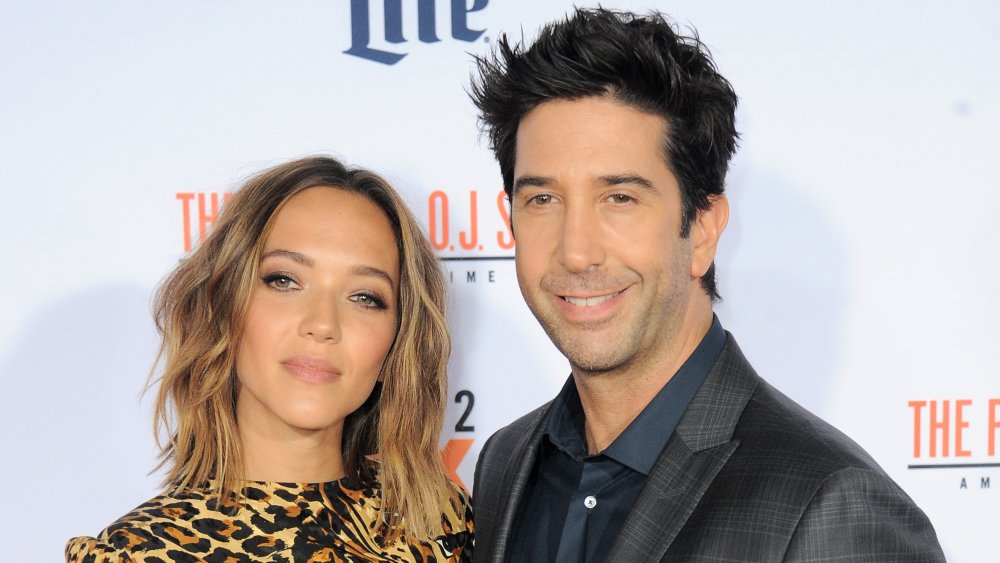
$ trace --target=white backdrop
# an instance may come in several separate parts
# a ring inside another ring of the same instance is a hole
[[[156,284],[210,224],[211,201],[257,170],[293,157],[326,152],[382,172],[397,185],[429,228],[443,258],[476,257],[480,260],[444,261],[452,277],[452,395],[444,437],[459,478],[471,486],[475,458],[489,433],[554,395],[569,371],[523,304],[516,285],[508,238],[496,199],[502,184],[465,92],[473,53],[483,53],[501,30],[527,35],[571,8],[572,0],[402,0],[398,42],[385,41],[397,17],[383,0],[172,2],[8,0],[0,4],[0,206],[0,259],[7,282],[0,296],[0,471],[7,508],[0,513],[0,562],[57,561],[68,536],[92,534],[157,491],[148,397],[139,396],[157,344],[148,305]],[[995,217],[1000,211],[1000,77],[1000,9],[991,1],[714,2],[679,0],[670,2],[605,1],[606,6],[639,9],[658,7],[699,32],[741,98],[738,119],[743,141],[727,185],[734,213],[717,261],[724,303],[716,309],[762,376],[863,444],[929,514],[951,561],[995,561],[995,532],[1000,513],[1000,376],[992,354],[1000,337],[1000,251]],[[367,49],[405,56],[391,65],[364,57]]]

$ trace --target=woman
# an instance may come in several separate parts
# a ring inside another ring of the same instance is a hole
[[[471,559],[473,525],[467,495],[447,479],[437,449],[446,393],[446,363],[451,348],[443,314],[444,282],[438,265],[418,225],[398,195],[384,180],[367,170],[349,169],[332,158],[312,157],[273,167],[248,181],[226,205],[209,237],[167,278],[157,296],[155,316],[162,338],[163,373],[154,410],[168,489],[107,528],[96,538],[75,538],[66,545],[67,561],[467,561]]]

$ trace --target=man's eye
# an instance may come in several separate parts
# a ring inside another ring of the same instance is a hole
[[[629,203],[633,201],[632,197],[626,194],[614,194],[609,196],[609,200],[613,203],[618,204],[622,204]]]
[[[539,194],[532,197],[528,200],[528,203],[534,205],[546,205],[552,201],[552,196],[548,194]]]

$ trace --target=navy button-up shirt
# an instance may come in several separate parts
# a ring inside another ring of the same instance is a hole
[[[534,470],[514,526],[511,548],[507,558],[510,562],[551,561],[562,563],[587,563],[603,561],[620,530],[649,473],[689,404],[718,358],[727,336],[715,317],[712,326],[700,344],[677,372],[635,419],[606,449],[596,455],[588,455],[585,438],[584,415],[576,387],[571,376],[553,402],[546,423],[546,429]]]

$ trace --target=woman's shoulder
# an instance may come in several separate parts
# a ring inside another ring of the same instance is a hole
[[[69,539],[65,548],[65,556],[68,563],[84,562],[91,563],[129,562],[133,561],[126,551],[117,549],[108,543],[93,537],[83,536]]]
[[[471,497],[462,485],[448,478],[447,483],[447,493],[439,506],[441,522],[445,525],[448,530],[467,530],[471,532],[473,527]],[[338,496],[342,502],[352,506],[348,512],[353,513],[358,513],[357,505],[362,508],[361,512],[377,513],[380,509],[382,501],[380,474],[376,465],[371,478],[366,485],[355,487],[347,484],[347,480],[342,480],[330,483],[338,488],[338,494],[330,497]]]
[[[428,536],[416,537],[405,534],[386,537],[378,524],[382,517],[382,489],[379,471],[374,471],[371,479],[360,486],[352,486],[347,479],[326,484],[327,497],[335,519],[334,534],[346,551],[367,560],[372,559],[402,561],[439,561],[466,562],[471,560],[472,549],[473,525],[470,497],[462,486],[449,480],[446,489],[447,493],[433,509],[432,519],[442,526]]]
[[[434,538],[434,542],[447,561],[469,562],[472,558],[474,531],[474,523],[470,495],[460,484],[450,481],[451,488],[448,500],[442,507],[441,512],[442,534]]]
[[[65,548],[67,562],[133,561],[132,555],[141,553],[146,556],[166,551],[169,545],[175,546],[179,543],[195,549],[208,546],[208,539],[203,536],[204,529],[213,527],[211,513],[218,513],[220,507],[216,496],[208,491],[188,490],[182,492],[164,493],[143,503],[107,527],[96,537],[83,536],[70,539]],[[222,518],[216,520],[221,524]]]
[[[466,489],[460,484],[453,481],[449,481],[452,488],[452,492],[449,502],[449,509],[444,512],[443,516],[451,520],[460,527],[472,533],[473,525],[473,518],[471,498]]]

